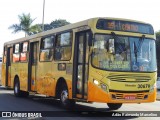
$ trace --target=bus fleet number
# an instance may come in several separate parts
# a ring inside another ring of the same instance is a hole
[[[150,88],[150,84],[138,84],[138,88],[140,89],[141,88]]]

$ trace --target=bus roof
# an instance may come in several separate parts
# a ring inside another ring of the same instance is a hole
[[[45,36],[56,33],[69,30],[80,27],[85,26],[90,26],[90,23],[95,22],[97,22],[98,19],[102,19],[117,20],[128,21],[140,23],[147,24],[151,25],[148,23],[147,23],[140,21],[128,19],[120,18],[103,17],[98,17],[96,18],[91,18],[86,20],[71,24],[67,25],[57,28],[49,30],[42,32],[29,36],[17,39],[7,42],[4,43],[4,45],[6,45],[11,44],[9,45],[16,43],[25,41],[37,38],[44,36]]]

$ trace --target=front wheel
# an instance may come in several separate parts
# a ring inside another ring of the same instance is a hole
[[[68,90],[66,86],[66,85],[62,87],[60,94],[60,98],[61,104],[63,107],[68,109],[74,107],[75,103],[75,101],[73,100],[68,99]]]
[[[120,108],[122,105],[122,103],[107,103],[108,107],[112,110],[116,110]]]

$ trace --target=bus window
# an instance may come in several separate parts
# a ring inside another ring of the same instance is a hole
[[[18,62],[20,57],[19,53],[20,47],[20,45],[19,44],[15,44],[14,47],[13,62]]]
[[[40,57],[40,61],[52,61],[53,57],[53,52],[54,40],[54,36],[48,36],[50,37],[43,38],[41,44]]]
[[[27,61],[27,56],[28,46],[28,42],[24,42],[23,44],[22,42],[22,50],[20,58],[21,61]]]
[[[6,57],[7,53],[6,48],[5,46],[4,50],[3,63],[6,63]]]
[[[119,35],[119,39],[113,39],[112,36],[108,35],[98,34],[96,36],[95,34],[94,48],[92,56],[93,59],[92,60],[93,65],[98,68],[110,70],[121,70],[129,71],[131,69],[130,62],[131,62],[130,57],[129,41],[128,39],[130,38],[126,37],[120,37]],[[110,45],[111,44],[113,45]]]
[[[71,32],[66,32],[68,33],[63,33],[58,35],[57,38],[57,42],[55,52],[55,60],[70,60],[71,56],[71,48],[72,36]]]

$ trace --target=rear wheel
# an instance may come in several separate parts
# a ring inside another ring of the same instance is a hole
[[[120,108],[122,105],[122,103],[107,103],[108,107],[112,110],[116,110]]]
[[[20,80],[16,79],[14,85],[14,94],[16,97],[20,97],[21,95],[20,86],[19,81]]]
[[[63,85],[61,89],[60,96],[61,105],[65,108],[69,109],[73,107],[74,107],[75,103],[75,101],[73,100],[68,99],[68,90],[66,85]]]
[[[14,84],[14,95],[17,97],[28,97],[29,93],[30,92],[22,91],[20,90],[20,86],[19,79],[17,77]]]

